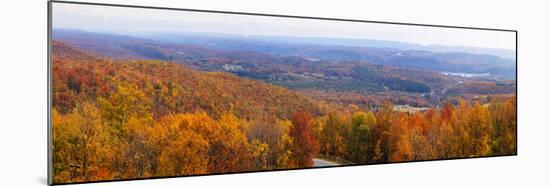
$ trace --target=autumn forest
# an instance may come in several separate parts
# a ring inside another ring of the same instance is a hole
[[[510,76],[510,66],[495,64],[500,58],[465,54],[465,59],[455,55],[402,50],[388,51],[374,48],[358,49],[310,47],[305,51],[277,51],[259,52],[252,49],[225,50],[220,48],[208,48],[195,43],[190,44],[158,42],[148,39],[73,31],[55,30],[52,45],[51,77],[52,159],[53,183],[61,183],[228,173],[318,167],[314,159],[322,159],[338,165],[363,165],[393,162],[512,155],[516,154],[516,113],[515,76]],[[471,74],[490,71],[491,76],[441,73],[456,67]],[[441,69],[431,69],[430,60],[437,60]],[[411,61],[410,66],[396,65],[396,61]],[[471,64],[475,69],[463,65],[464,61],[482,61]],[[340,51],[355,52],[364,59]]]

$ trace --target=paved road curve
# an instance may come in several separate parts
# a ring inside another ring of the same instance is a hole
[[[326,160],[317,158],[315,158],[313,159],[314,165],[314,167],[321,167],[332,166],[336,166],[340,165],[340,164]]]

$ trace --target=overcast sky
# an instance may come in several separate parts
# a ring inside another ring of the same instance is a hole
[[[58,3],[53,3],[53,28],[69,28],[100,32],[115,32],[119,33],[132,32],[199,32],[222,33],[245,35],[266,35],[312,37],[328,37],[384,40],[397,41],[427,45],[429,44],[476,47],[510,49],[515,50],[515,33],[511,32],[494,31],[448,28],[370,23],[335,21],[273,17],[212,13],[165,10],[119,7],[99,6]]]

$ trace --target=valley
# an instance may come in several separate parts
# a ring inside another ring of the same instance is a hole
[[[298,43],[273,43],[256,39],[238,41],[230,36],[224,38],[199,36],[174,37],[172,42],[167,41],[170,37],[161,37],[138,38],[131,36],[95,33],[73,30],[57,30],[53,33],[55,39],[95,54],[113,59],[147,59],[173,61],[201,71],[214,72],[224,72],[288,88],[303,93],[315,92],[315,96],[334,97],[331,100],[336,102],[364,106],[363,102],[369,102],[368,110],[379,107],[384,100],[390,100],[396,104],[409,105],[421,107],[439,107],[446,101],[452,101],[459,98],[487,102],[478,98],[488,95],[505,96],[515,94],[515,82],[509,74],[515,74],[515,66],[506,59],[488,55],[453,53],[436,53],[425,51],[403,50],[385,48],[333,46]],[[335,96],[324,95],[329,93],[340,95],[338,100]],[[186,41],[192,44],[181,44]],[[350,97],[356,97],[352,102]]]

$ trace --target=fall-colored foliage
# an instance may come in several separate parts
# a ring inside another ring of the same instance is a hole
[[[313,165],[312,158],[315,157],[319,150],[319,145],[314,135],[312,128],[312,116],[310,113],[302,112],[298,112],[293,115],[292,121],[292,126],[290,130],[290,136],[294,139],[292,151],[293,154],[296,158],[297,163],[299,167],[309,167]]]
[[[320,155],[345,162],[362,163],[394,162],[420,160],[474,157],[497,155],[508,155],[516,153],[516,111],[515,97],[509,98],[496,98],[487,104],[469,103],[460,99],[456,107],[448,103],[440,109],[432,109],[425,112],[406,113],[393,110],[388,102],[375,114],[371,112],[357,112],[347,116],[339,116],[333,113],[318,117],[315,128],[321,148]],[[346,149],[342,153],[339,149]]]
[[[374,109],[337,103],[327,103],[281,87],[220,72],[200,72],[175,63],[160,61],[117,61],[100,58],[69,47],[62,43],[54,42],[52,85],[53,174],[54,183],[140,178],[298,168],[311,167],[313,158],[322,157],[346,164],[360,164],[516,154],[516,97],[497,96],[489,97],[490,101],[481,103],[469,100],[457,99],[456,103],[448,102],[437,108],[416,112],[399,112],[390,101],[375,104]]]

